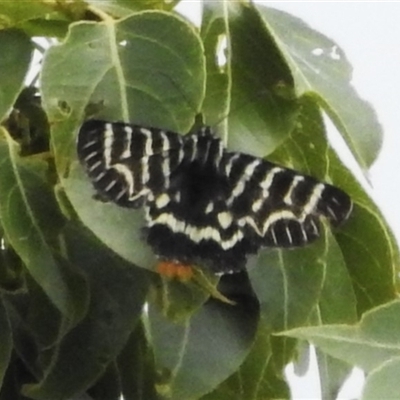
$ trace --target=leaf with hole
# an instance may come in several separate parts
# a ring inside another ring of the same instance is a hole
[[[146,11],[118,21],[107,21],[99,23],[80,23],[73,26],[64,43],[50,49],[45,58],[42,76],[43,102],[51,123],[57,168],[67,195],[82,221],[108,246],[126,259],[144,268],[153,269],[155,260],[149,247],[142,242],[140,229],[143,225],[143,211],[135,212],[92,200],[93,192],[89,181],[76,161],[75,134],[84,117],[83,110],[89,105],[96,105],[97,117],[114,121],[125,120],[148,126],[160,127],[183,133],[187,132],[191,126],[204,94],[204,63],[201,43],[193,28],[182,19],[164,12]]]
[[[356,158],[361,167],[366,171],[376,159],[382,145],[382,129],[377,119],[375,112],[369,103],[360,98],[351,83],[352,69],[343,51],[335,42],[311,28],[298,18],[286,13],[259,5],[258,8],[271,34],[280,44],[280,48],[292,71],[298,95],[306,94],[312,94],[319,105],[329,115]]]

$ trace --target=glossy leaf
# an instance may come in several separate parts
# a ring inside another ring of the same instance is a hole
[[[63,232],[67,251],[71,260],[85,272],[89,283],[91,299],[87,315],[80,323],[65,336],[59,346],[55,351],[55,358],[48,366],[43,380],[37,384],[26,386],[25,394],[35,399],[67,399],[84,391],[102,376],[110,362],[114,360],[124,346],[136,323],[141,314],[149,281],[147,272],[133,266],[112,253],[80,228],[69,227]]]
[[[21,32],[16,30],[0,30],[0,51],[2,55],[0,59],[0,122],[5,118],[18,96],[24,82],[25,75],[27,74],[31,59],[33,50],[32,44],[28,36]]]
[[[82,121],[84,108],[90,105],[97,117],[112,120],[126,120],[146,126],[158,126],[180,132],[188,131],[203,97],[204,87],[204,64],[201,44],[192,27],[181,19],[170,14],[155,11],[138,13],[128,18],[116,22],[110,20],[100,23],[82,23],[74,25],[64,43],[49,50],[43,66],[42,83],[44,106],[51,122],[57,167],[67,194],[82,221],[111,248],[128,260],[142,267],[153,268],[154,261],[148,248],[140,239],[140,230],[143,220],[142,211],[136,212],[90,200],[93,193],[90,183],[75,161],[75,131]],[[70,166],[70,175],[66,176]]]
[[[156,364],[160,377],[157,388],[159,394],[173,399],[192,398],[198,398],[212,390],[237,369],[249,352],[256,330],[258,315],[257,308],[247,306],[242,302],[234,306],[213,300],[209,300],[193,317],[180,323],[169,322],[155,307],[150,307],[149,318],[150,335],[154,350]]]
[[[330,39],[306,25],[302,20],[284,12],[261,6],[257,6],[274,38],[281,44],[280,48],[290,66],[293,74],[298,95],[306,93],[314,93],[316,101],[328,114],[352,151],[361,167],[366,171],[376,159],[382,144],[382,130],[375,113],[370,104],[360,98],[351,83],[352,69],[342,49]]]
[[[57,237],[64,223],[50,186],[46,180],[46,163],[39,160],[34,161],[20,158],[18,154],[18,147],[4,130],[5,139],[0,141],[0,216],[6,236],[11,245],[21,258],[32,276],[59,310],[69,319],[72,325],[82,318],[86,310],[87,296],[85,279],[62,256],[58,248]]]
[[[398,317],[400,310],[400,300],[395,300],[365,313],[358,325],[328,325],[317,327],[305,327],[289,330],[283,333],[288,336],[309,340],[325,352],[350,364],[359,366],[367,371],[371,371],[378,367],[383,363],[400,356],[400,341],[398,333],[400,326],[400,320]]]

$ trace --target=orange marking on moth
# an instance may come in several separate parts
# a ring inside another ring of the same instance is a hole
[[[177,279],[181,281],[189,281],[194,276],[194,272],[192,266],[175,261],[160,261],[156,267],[156,271],[161,275],[166,277],[170,279]]]

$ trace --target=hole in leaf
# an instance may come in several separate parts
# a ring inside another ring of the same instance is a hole
[[[93,41],[94,42],[89,42],[88,45],[89,48],[92,49],[96,49],[98,45],[97,44],[97,43]]]
[[[218,42],[216,47],[217,65],[221,68],[219,69],[223,70],[227,63],[227,53],[228,49],[227,42],[227,37],[224,33],[223,35],[219,35],[218,40]]]
[[[338,51],[338,46],[334,45],[336,46],[333,46],[329,55],[331,59],[336,60],[340,60],[341,58],[341,56]]]
[[[71,108],[67,101],[63,100],[59,100],[57,104],[59,109],[63,114],[67,114],[67,115],[71,113]]]
[[[316,56],[320,56],[324,54],[324,50],[321,48],[316,48],[312,50],[311,53]]]

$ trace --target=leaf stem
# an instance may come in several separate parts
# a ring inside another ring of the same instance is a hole
[[[114,22],[114,19],[110,15],[98,8],[92,5],[88,5],[87,10],[91,12],[100,18],[102,21],[107,22]]]

